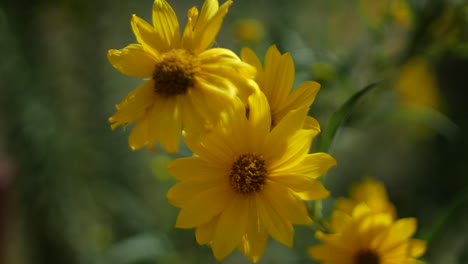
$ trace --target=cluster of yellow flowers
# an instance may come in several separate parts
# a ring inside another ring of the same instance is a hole
[[[108,57],[112,65],[123,73],[131,76],[148,78],[146,82],[129,94],[117,107],[117,112],[109,119],[113,129],[123,124],[136,123],[129,137],[129,145],[134,150],[147,146],[152,150],[158,141],[167,152],[177,152],[181,134],[194,156],[173,160],[167,168],[171,176],[180,181],[168,191],[167,197],[170,203],[181,209],[176,222],[176,228],[196,228],[196,239],[199,244],[209,244],[218,260],[225,258],[237,248],[255,263],[263,254],[269,236],[289,247],[293,244],[294,224],[311,224],[312,220],[309,215],[305,201],[324,199],[330,194],[317,179],[337,162],[327,153],[309,153],[313,139],[320,131],[319,123],[307,114],[321,85],[311,81],[302,84],[293,90],[295,72],[294,63],[289,53],[281,54],[274,45],[268,50],[263,64],[252,50],[244,47],[239,58],[233,51],[222,48],[210,48],[232,3],[230,0],[219,6],[217,0],[206,0],[200,12],[195,6],[188,11],[188,21],[181,36],[178,20],[171,6],[164,0],[155,0],[152,13],[153,25],[134,15],[130,23],[139,44],[132,44],[120,50],[109,50]],[[356,206],[348,220],[357,226],[368,213],[361,206]],[[328,252],[335,248],[327,246],[310,251],[319,259],[329,260],[317,252]],[[385,227],[387,231],[400,226],[399,222],[392,223],[389,218],[390,223]],[[334,235],[322,234],[322,238],[332,242]],[[391,262],[351,262],[378,264]],[[332,223],[340,226],[339,219]],[[338,226],[332,232],[343,229]],[[342,201],[349,207],[349,202]]]

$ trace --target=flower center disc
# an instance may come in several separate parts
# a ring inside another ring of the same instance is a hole
[[[155,91],[159,94],[165,96],[172,96],[185,93],[188,89],[194,85],[194,79],[195,75],[199,70],[199,61],[195,55],[186,50],[180,49],[175,49],[163,55],[162,60],[156,64],[153,74],[153,78],[155,82]]]
[[[380,262],[380,256],[373,251],[369,250],[363,250],[357,253],[354,264],[379,264]]]
[[[234,163],[231,168],[230,179],[230,184],[236,192],[244,194],[249,194],[258,191],[262,189],[265,182],[266,176],[267,171],[265,167],[265,161],[254,154],[248,153],[240,156]]]

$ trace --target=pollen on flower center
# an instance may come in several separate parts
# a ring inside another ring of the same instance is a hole
[[[262,189],[265,183],[267,171],[265,167],[265,161],[258,156],[250,153],[242,155],[233,163],[229,177],[230,179],[230,184],[236,192],[244,194],[248,194],[256,192]]]
[[[159,94],[165,96],[172,96],[185,93],[188,89],[194,85],[194,77],[199,71],[200,62],[196,56],[188,51],[183,49],[175,49],[163,55],[161,61],[156,64],[153,74],[153,78],[155,82],[155,91]]]
[[[358,252],[357,254],[354,261],[354,264],[380,264],[380,258],[378,254],[371,250],[366,250],[368,249]]]

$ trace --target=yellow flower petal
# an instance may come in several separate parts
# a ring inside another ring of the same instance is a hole
[[[277,159],[272,159],[271,164],[268,168],[272,171],[276,171],[279,167],[283,170],[288,170],[300,164],[309,151],[311,142],[315,131],[311,130],[299,129],[294,135],[290,136],[287,142],[289,148],[282,153],[283,155],[277,157]],[[278,146],[282,145],[277,143]],[[268,146],[267,149],[272,147]]]
[[[334,247],[324,244],[326,245],[320,245],[312,247],[311,246],[308,250],[309,255],[313,258],[318,260],[323,261],[328,264],[354,264],[354,261],[353,256],[349,255]]]
[[[168,51],[170,47],[174,47],[178,45],[180,37],[180,31],[177,17],[172,8],[165,0],[155,0],[153,4],[152,18],[155,32],[159,34],[164,42],[164,46],[166,46]]]
[[[154,81],[151,80],[146,82],[130,93],[126,97],[122,102],[122,103],[116,106],[118,110],[113,116],[109,118],[109,122],[114,123],[113,130],[117,126],[121,124],[126,124],[141,119],[147,110],[153,103],[156,96],[154,92]]]
[[[310,177],[304,175],[298,174],[285,174],[279,175],[271,176],[271,180],[286,186],[292,190],[303,200],[314,200],[323,199],[329,196],[330,193],[324,187],[320,182]]]
[[[192,200],[181,209],[177,218],[176,227],[181,228],[193,228],[205,223],[215,216],[222,212],[226,207],[230,200],[230,196],[225,194],[232,191],[228,185],[210,189],[211,190],[201,193],[196,196],[192,198]]]
[[[258,153],[263,150],[263,146],[265,142],[263,137],[270,131],[271,125],[271,121],[270,108],[267,99],[261,91],[257,91],[248,98],[249,102],[249,113],[248,124],[250,125],[249,130],[250,135],[248,144],[249,146],[249,152],[254,152]]]
[[[264,73],[265,77],[264,84],[261,88],[268,98],[274,115],[276,114],[276,110],[278,110],[285,104],[294,82],[295,68],[291,55],[288,53],[281,55],[276,46],[274,45],[269,48],[265,57],[265,68]]]
[[[268,233],[267,231],[261,222],[257,213],[257,209],[255,203],[255,199],[249,199],[249,218],[247,224],[247,231],[242,240],[238,248],[244,254],[253,262],[257,262],[263,254],[266,247],[267,242],[268,238]]]
[[[152,107],[148,112],[148,131],[149,143],[150,145],[154,145],[157,140],[159,140],[161,131],[164,129],[164,125],[163,127],[161,121],[161,116],[162,112],[158,110],[160,106],[164,101],[160,96],[156,96]]]
[[[266,144],[264,145],[268,148],[265,151],[266,158],[271,161],[280,159],[282,154],[286,149],[286,144],[285,139],[288,139],[301,128],[303,127],[305,116],[306,118],[307,109],[302,109],[298,110],[292,111],[285,116],[273,129],[266,139]]]
[[[267,201],[264,196],[264,195],[260,194],[256,196],[256,204],[258,211],[259,216],[262,222],[265,226],[269,233],[274,239],[288,247],[292,247],[293,243],[293,238],[294,230],[291,224],[283,219],[272,207]]]
[[[196,240],[198,244],[203,245],[209,243],[213,240],[213,237],[219,217],[220,216],[216,216],[210,221],[197,227],[196,230]]]
[[[234,250],[241,240],[246,231],[246,227],[248,218],[248,202],[244,196],[238,195],[231,200],[229,205],[220,215],[213,238],[212,247],[215,256],[218,261],[222,260]]]
[[[179,141],[181,130],[181,123],[182,119],[177,100],[177,98],[166,98],[159,106],[161,127],[160,134],[160,141],[161,145],[165,148],[167,152],[171,153],[175,153],[178,149]]]
[[[198,179],[215,180],[220,177],[225,173],[226,168],[213,167],[209,165],[213,165],[203,160],[198,157],[187,157],[177,159],[168,164],[167,170],[170,175],[176,179],[181,181]]]
[[[312,81],[308,81],[303,83],[291,92],[291,94],[287,97],[287,101],[284,107],[279,111],[279,115],[285,115],[285,110],[292,109],[308,108],[312,105],[315,100],[316,96],[320,89],[320,84]]]
[[[412,257],[416,258],[421,256],[425,253],[427,246],[427,242],[423,240],[417,239],[411,239],[409,242],[409,255]]]
[[[307,175],[314,178],[317,178],[323,175],[333,166],[337,164],[335,159],[327,153],[313,153],[311,154],[307,154],[303,160],[301,161],[299,165],[292,168],[285,169],[281,168],[277,170],[275,170],[274,174],[282,174],[287,173],[302,174]]]
[[[137,77],[151,77],[153,73],[154,69],[156,63],[154,58],[150,54],[145,51],[141,45],[137,44],[129,44],[126,48],[119,50],[112,49],[108,51],[108,58],[111,64],[117,69],[121,72],[127,75]]]
[[[138,42],[142,45],[144,49],[150,53],[156,58],[160,58],[161,54],[168,51],[169,47],[165,46],[165,43],[159,35],[155,32],[153,27],[144,20],[135,15],[132,16],[131,24],[133,31]]]
[[[256,68],[257,72],[261,72],[263,71],[261,62],[258,57],[251,49],[247,47],[243,47],[241,50],[241,60],[251,65]]]
[[[147,118],[143,117],[135,126],[132,131],[129,137],[129,145],[132,150],[136,150],[141,148],[148,144],[149,143],[148,130],[148,125]]]
[[[383,246],[383,250],[387,250],[402,242],[406,240],[414,234],[416,230],[417,226],[417,222],[415,218],[403,218],[395,221],[389,230],[386,236],[385,246]]]
[[[308,224],[313,223],[309,216],[307,210],[306,206],[304,201],[296,196],[281,184],[274,181],[267,181],[264,189],[265,197],[272,206],[276,212],[281,215],[282,218],[288,221],[293,224]]]
[[[351,223],[352,219],[350,215],[340,211],[336,210],[337,211],[334,211],[332,216],[330,220],[330,231],[334,233],[338,233],[339,232],[344,228],[345,228]]]
[[[175,185],[168,191],[167,195],[168,202],[175,206],[180,208],[184,206],[192,200],[192,198],[199,194],[221,185],[223,184],[224,180],[222,177],[219,177],[215,179],[206,179],[208,178],[200,179],[194,179],[186,181],[181,182]]]
[[[227,1],[218,9],[214,15],[212,15],[214,8],[214,4],[218,5],[217,1],[211,0],[207,0],[202,8],[200,15],[194,29],[194,38],[192,50],[196,53],[198,53],[208,48],[213,42],[221,27],[224,17],[227,13],[230,5],[233,3],[231,0]]]

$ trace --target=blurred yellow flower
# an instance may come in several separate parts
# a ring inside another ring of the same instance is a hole
[[[320,88],[320,84],[316,82],[310,81],[305,82],[292,91],[295,75],[295,68],[293,60],[289,53],[281,54],[274,44],[268,50],[265,57],[264,68],[257,56],[251,49],[244,47],[241,52],[241,56],[242,60],[250,64],[256,68],[257,72],[255,79],[260,89],[266,96],[270,105],[272,125],[273,127],[292,110],[303,109],[309,109],[315,99]],[[319,127],[317,121],[311,117],[307,117],[305,125],[313,127]]]
[[[317,179],[337,163],[328,153],[308,153],[313,137],[319,133],[319,127],[303,129],[307,108],[291,111],[271,130],[270,108],[264,94],[259,91],[249,97],[250,110],[247,118],[245,105],[237,99],[231,111],[227,113],[221,126],[214,130],[201,141],[186,136],[186,143],[196,156],[178,159],[168,165],[169,174],[181,181],[170,189],[167,195],[168,201],[181,209],[175,227],[184,228],[196,228],[196,239],[199,244],[210,244],[216,259],[221,260],[237,248],[253,261],[258,261],[264,252],[269,235],[288,247],[292,246],[294,233],[293,224],[311,224],[304,200],[314,200],[326,198],[330,194]]]
[[[200,14],[195,6],[188,11],[188,21],[181,38],[178,20],[171,6],[164,0],[155,0],[153,6],[153,26],[135,15],[131,21],[132,28],[139,44],[132,44],[121,50],[110,49],[108,53],[108,59],[113,66],[123,73],[131,76],[149,78],[146,82],[128,95],[117,107],[117,112],[109,119],[113,129],[120,125],[138,121],[129,137],[129,146],[135,150],[147,145],[151,148],[158,140],[168,152],[177,152],[182,127],[189,133],[201,134],[219,121],[221,114],[232,102],[237,95],[245,99],[257,86],[252,80],[255,70],[247,64],[242,62],[236,54],[228,49],[218,48],[207,49],[213,42],[222,24],[223,19],[232,3],[230,0],[219,7],[217,0],[206,0]]]
[[[408,61],[402,68],[396,82],[396,90],[398,91],[401,101],[406,104],[436,109],[439,110],[440,104],[440,99],[437,81],[429,64],[424,58],[417,57]]]
[[[325,243],[309,248],[309,253],[311,257],[325,264],[424,264],[424,262],[414,259],[423,255],[426,249],[426,242],[422,240],[409,238],[415,233],[417,226],[416,218],[405,218],[393,221],[389,214],[375,214],[363,203],[355,207],[351,215],[338,210],[333,214],[330,225],[331,234],[326,234],[321,232],[317,232],[317,237]]]
[[[264,26],[259,20],[251,18],[244,18],[246,19],[241,19],[235,22],[234,27],[234,33],[236,38],[243,41],[254,42],[262,41],[265,35],[265,30]]]
[[[388,10],[388,7],[391,0],[358,0],[358,5],[360,13],[363,17],[369,26],[374,27],[379,27],[382,23]]]
[[[393,19],[396,24],[401,28],[405,30],[410,30],[413,25],[413,15],[412,10],[411,10],[409,5],[406,0],[392,0],[390,6],[390,12]]]
[[[396,219],[396,210],[394,206],[388,199],[387,193],[385,187],[382,183],[377,181],[373,179],[366,179],[363,183],[356,185],[352,186],[350,193],[350,198],[338,198],[336,206],[338,210],[340,210],[348,214],[351,214],[356,206],[361,203],[365,203],[369,208],[372,213],[386,213],[390,215],[392,219]]]

